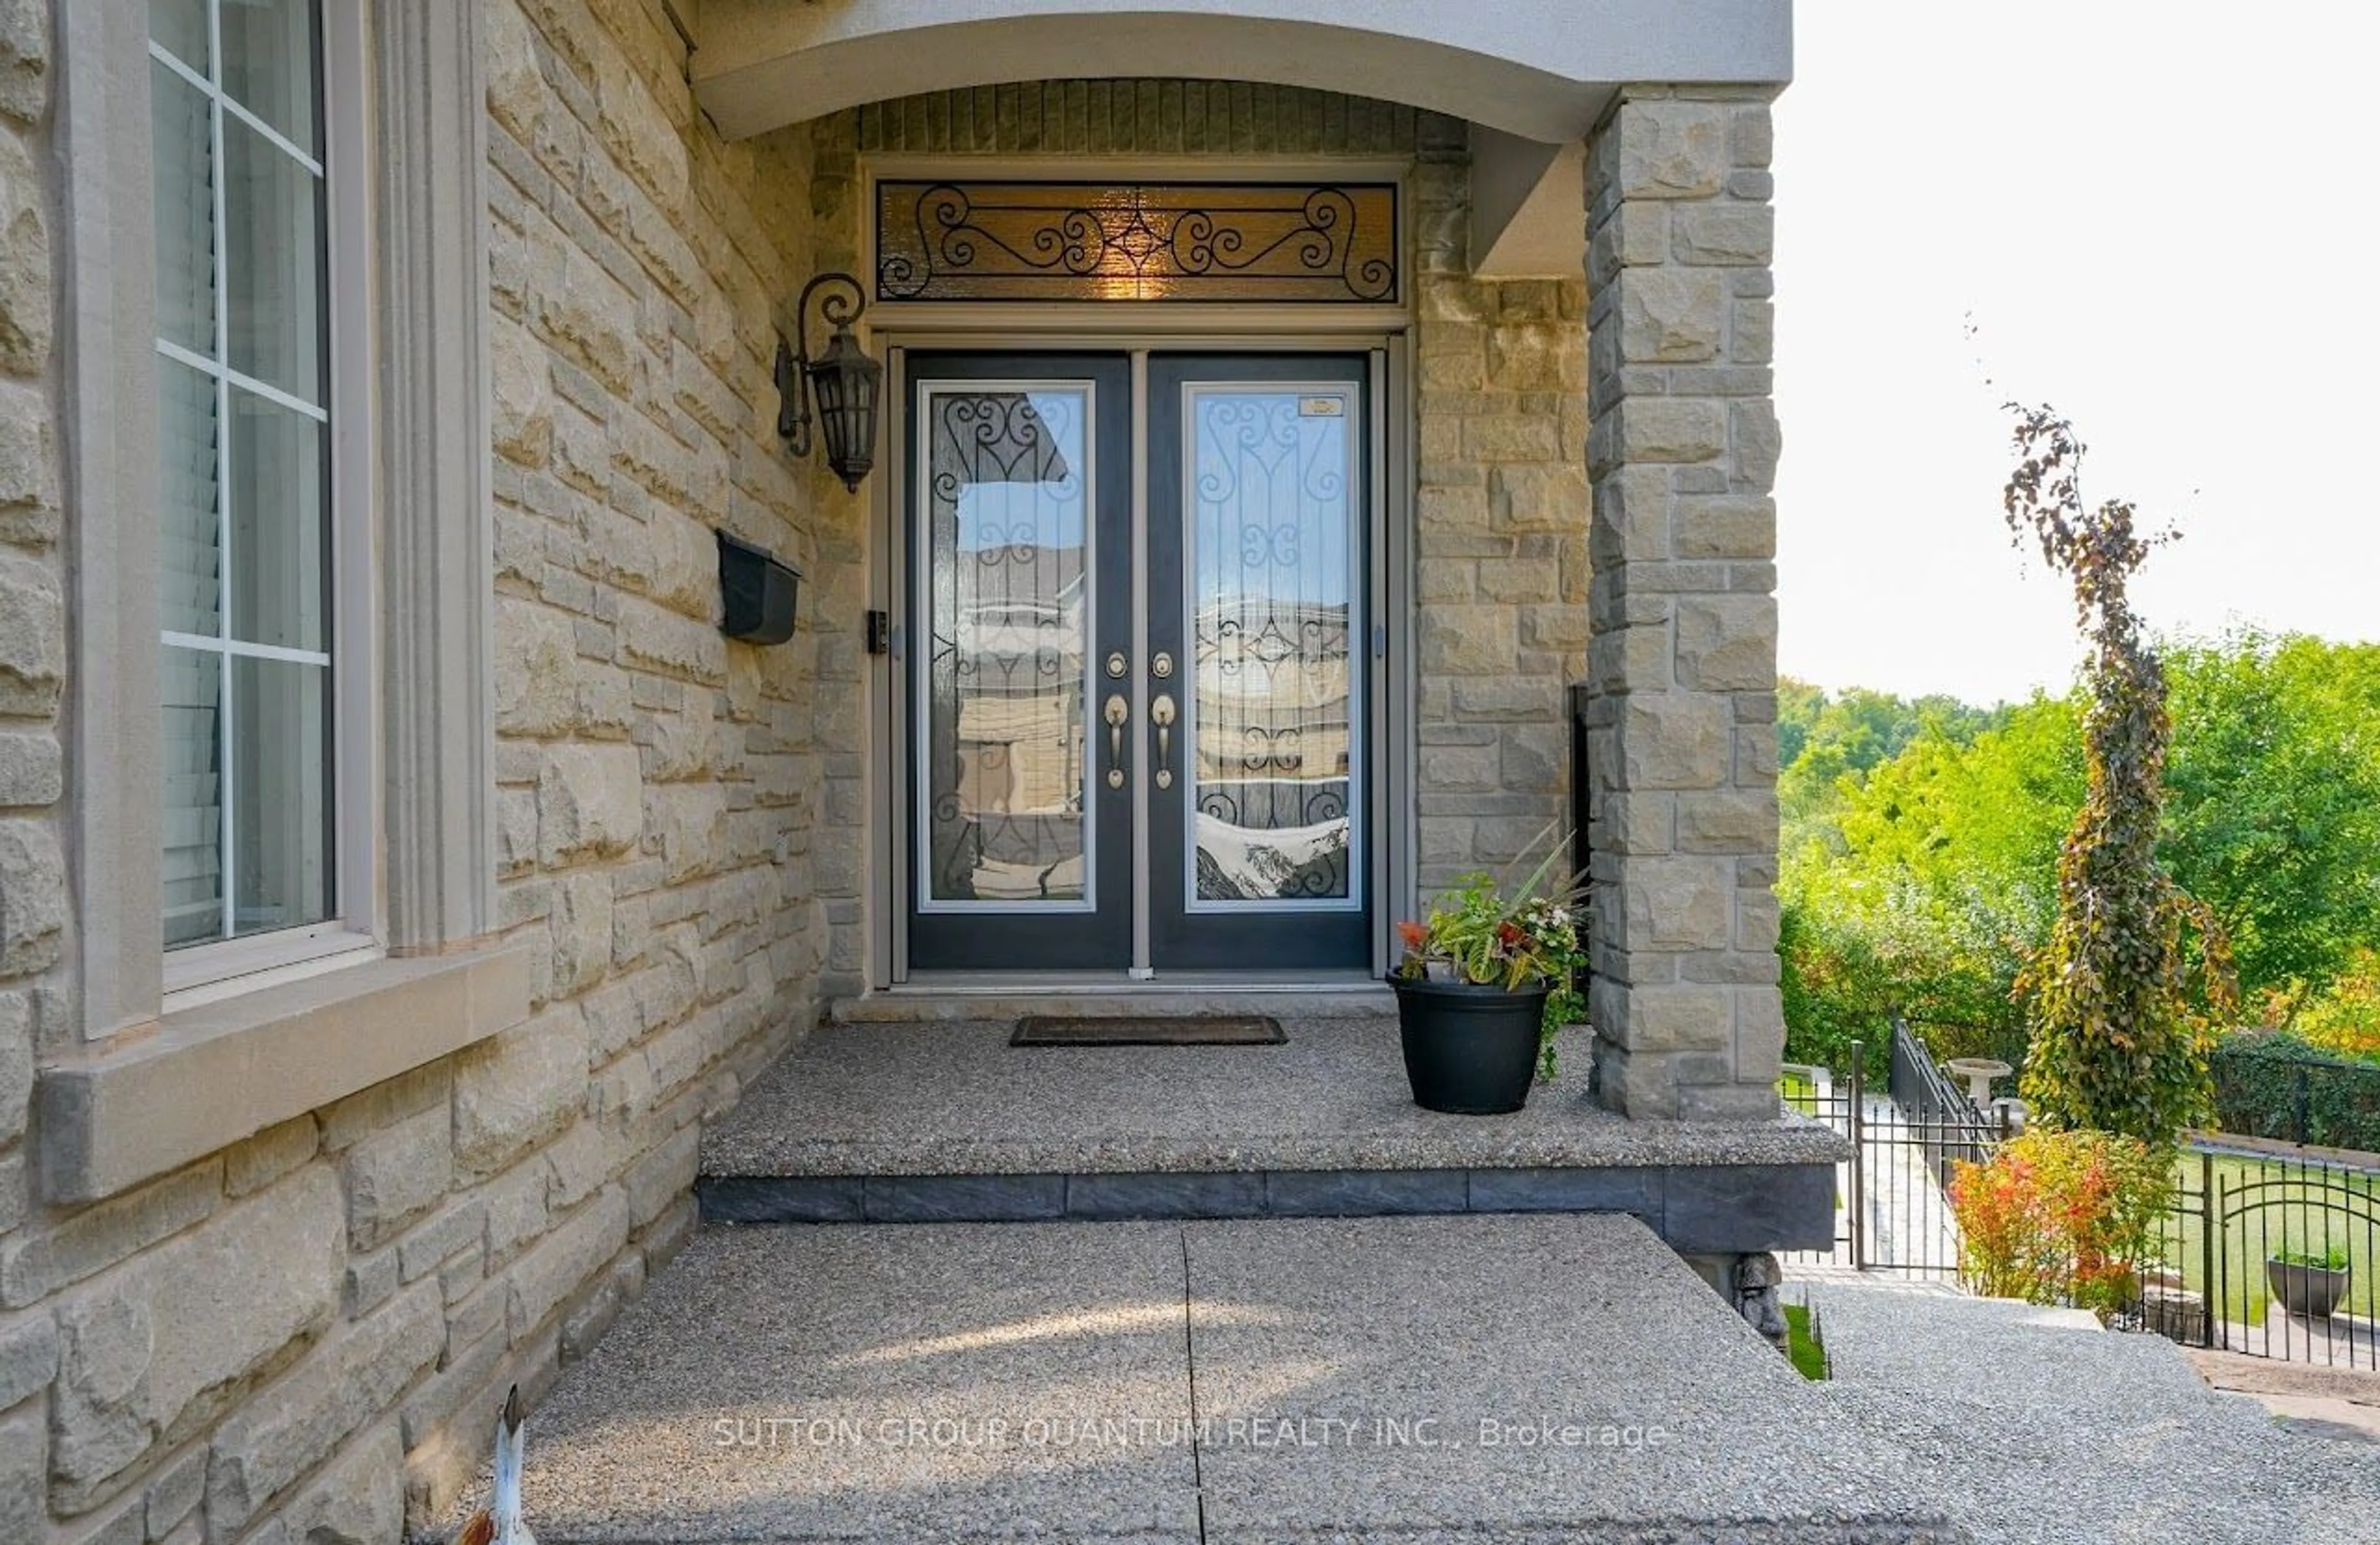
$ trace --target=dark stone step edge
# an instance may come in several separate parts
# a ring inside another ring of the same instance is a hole
[[[1491,1168],[1398,1171],[1265,1171],[1137,1174],[844,1176],[704,1176],[695,1186],[703,1220],[722,1223],[866,1223],[1200,1220],[1563,1211],[1633,1213],[1677,1250],[1718,1253],[1829,1247],[1834,1241],[1835,1167],[1824,1164],[1566,1168]]]

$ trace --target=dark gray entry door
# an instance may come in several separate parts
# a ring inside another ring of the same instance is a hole
[[[1349,969],[1371,959],[1366,764],[1369,639],[1365,362],[1360,355],[1153,356],[1148,391],[1150,717],[1159,764],[1150,817],[1150,949],[1157,967]]]
[[[1146,422],[1134,425],[1133,361],[1121,354],[911,353],[907,364],[909,724],[905,724],[909,964],[913,970],[1343,969],[1369,963],[1371,926],[1366,755],[1370,714],[1365,360],[1359,356],[1152,354],[1147,360]],[[1147,483],[1133,486],[1136,426]]]
[[[1107,355],[913,355],[908,424],[911,671],[909,959],[913,969],[1120,969],[1129,961],[1133,934],[1132,794],[1122,766],[1130,750],[1126,681],[1108,675],[1105,663],[1131,649],[1130,362]]]

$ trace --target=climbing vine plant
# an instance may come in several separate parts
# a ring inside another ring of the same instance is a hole
[[[2204,1114],[2210,1097],[2206,1056],[2214,1018],[2237,1006],[2225,932],[2209,910],[2181,890],[2160,865],[2155,850],[2170,731],[2163,670],[2129,598],[2129,582],[2150,554],[2175,533],[2141,534],[2131,503],[2114,499],[2086,507],[2079,485],[2084,450],[2069,421],[2047,408],[2011,405],[2017,465],[2004,490],[2005,517],[2020,548],[2029,540],[2073,588],[2077,626],[2084,639],[2086,800],[2061,849],[2058,870],[2058,915],[2048,940],[2016,983],[2034,1022],[2021,1089],[2039,1117],[2051,1125],[2122,1133],[2161,1145]]]

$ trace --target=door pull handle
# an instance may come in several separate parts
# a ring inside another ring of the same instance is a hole
[[[1125,785],[1126,775],[1123,766],[1124,729],[1129,718],[1129,705],[1125,697],[1120,693],[1110,695],[1103,706],[1103,718],[1109,728],[1111,767],[1107,774],[1107,785],[1111,789],[1122,789]]]
[[[1156,786],[1161,790],[1171,788],[1173,776],[1170,765],[1170,736],[1176,712],[1174,700],[1170,693],[1158,695],[1151,702],[1149,712],[1151,723],[1156,727],[1159,766],[1155,775]]]

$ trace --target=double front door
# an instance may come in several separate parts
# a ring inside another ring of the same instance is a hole
[[[1365,356],[910,352],[905,358],[905,789],[908,965],[914,970],[1341,969],[1368,966],[1372,954],[1368,742],[1376,650],[1366,363]]]

